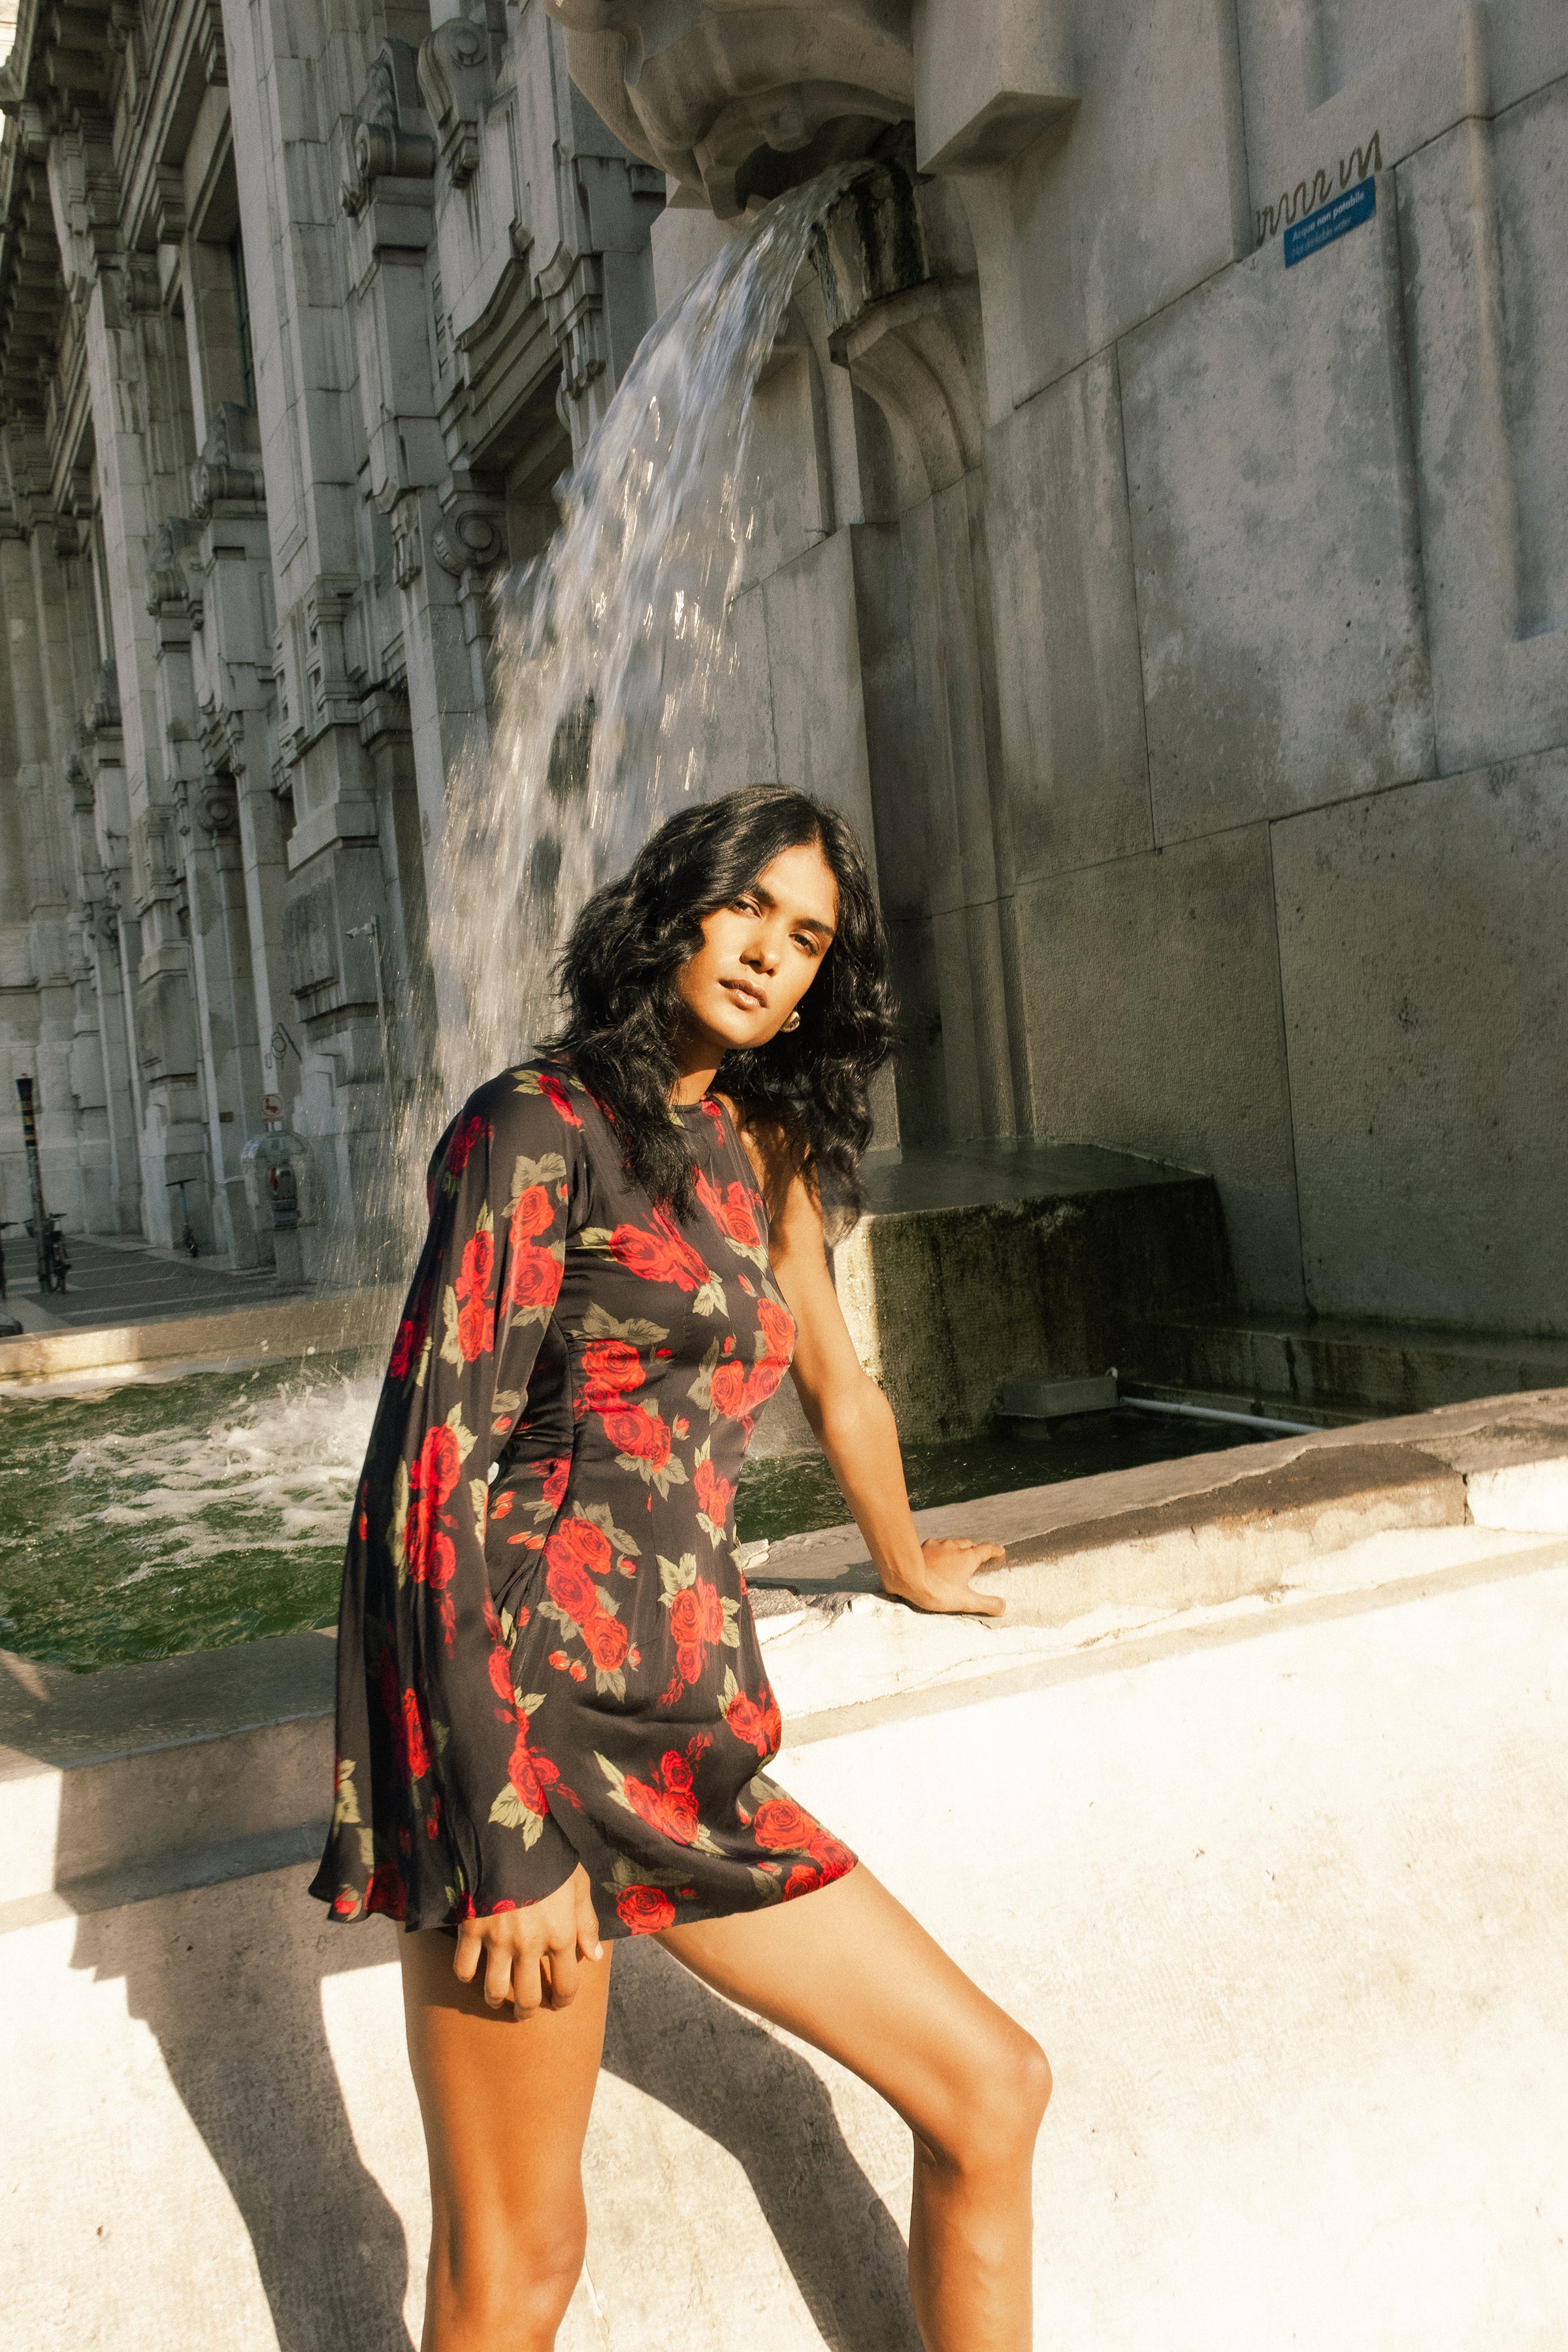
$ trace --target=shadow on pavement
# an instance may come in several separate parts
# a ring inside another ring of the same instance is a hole
[[[822,2078],[786,2044],[731,2008],[666,1954],[635,1940],[616,1948],[603,2068],[669,2109],[728,2151],[739,2162],[824,2342],[837,2352],[920,2352],[920,2340],[908,2290],[906,2243],[892,2216],[845,2141]],[[718,2262],[724,2261],[725,2217],[718,2212],[689,2217],[704,2228]]]

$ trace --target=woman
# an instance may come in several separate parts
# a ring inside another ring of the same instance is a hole
[[[432,1161],[430,1232],[399,1329],[355,1507],[340,1619],[337,1807],[315,1892],[339,1918],[400,1917],[409,2046],[429,2145],[434,2221],[424,2352],[542,2352],[552,2344],[583,2262],[584,2219],[579,2158],[603,2043],[611,1938],[649,1932],[709,1985],[839,2058],[892,2102],[916,2137],[910,2282],[928,2352],[1025,2352],[1030,2342],[1030,2158],[1050,2079],[1038,2046],[973,1986],[849,1851],[762,1775],[781,1735],[734,1552],[733,1493],[755,1416],[788,1369],[889,1592],[922,1610],[1001,1612],[969,1580],[997,1548],[916,1537],[890,1409],[858,1363],[826,1264],[823,1202],[848,1199],[870,1129],[866,1087],[891,1045],[884,940],[861,853],[841,819],[800,793],[759,787],[679,814],[581,915],[562,966],[570,1022],[550,1055],[481,1087],[448,1129]]]

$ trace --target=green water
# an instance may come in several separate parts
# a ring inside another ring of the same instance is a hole
[[[344,1529],[377,1393],[377,1380],[351,1366],[294,1364],[239,1375],[211,1375],[47,1402],[0,1399],[0,1648],[79,1671],[333,1623]],[[906,1451],[910,1492],[917,1508],[1248,1441],[1246,1432],[1111,1414],[1044,1444],[1010,1444],[992,1437]],[[746,1541],[841,1523],[849,1516],[825,1461],[817,1457],[751,1462],[737,1503],[738,1533]]]

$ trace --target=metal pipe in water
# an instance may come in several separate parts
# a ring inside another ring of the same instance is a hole
[[[1173,1415],[1199,1421],[1239,1425],[1255,1430],[1264,1429],[1284,1434],[1323,1434],[1325,1424],[1304,1424],[1258,1413],[1248,1413],[1215,1407],[1180,1403],[1173,1401],[1133,1398],[1121,1392],[1118,1397],[1119,1407],[1154,1415]]]

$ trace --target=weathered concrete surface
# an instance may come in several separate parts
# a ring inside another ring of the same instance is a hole
[[[218,1370],[267,1358],[388,1344],[402,1293],[372,1290],[353,1293],[316,1295],[265,1306],[236,1306],[224,1313],[173,1316],[154,1322],[70,1331],[37,1332],[0,1343],[0,1381],[31,1383],[97,1370],[121,1372],[178,1360],[187,1370]]]
[[[1214,1170],[1237,1265],[1250,1299],[1288,1307],[1300,1304],[1300,1241],[1267,828],[1257,825],[1041,880],[1018,889],[1015,900],[1018,965],[1034,1098],[1042,1131],[1065,1141],[1116,1135],[1124,1147],[1178,1165]]]
[[[942,1152],[908,1152],[897,1163],[868,1165],[865,1216],[834,1253],[835,1283],[860,1359],[889,1396],[905,1442],[956,1437],[984,1425],[1003,1378],[1027,1370],[1054,1378],[1108,1370],[1132,1319],[1155,1297],[1202,1301],[1226,1294],[1230,1274],[1214,1188],[1208,1180],[1094,1150],[997,1144]]]
[[[1400,228],[1408,291],[1416,460],[1434,670],[1439,772],[1454,772],[1561,743],[1568,737],[1568,536],[1562,486],[1568,461],[1568,324],[1557,294],[1568,266],[1568,226],[1560,203],[1527,218],[1518,198],[1539,173],[1561,180],[1568,160],[1568,112],[1560,81],[1496,120],[1461,122],[1399,168]]]
[[[875,1713],[819,1713],[779,1769],[978,1978],[1044,2040],[1058,2082],[1037,2169],[1037,2340],[1203,2352],[1341,2341],[1347,2306],[1369,2352],[1469,2352],[1490,2341],[1549,2352],[1568,2303],[1568,2131],[1552,2086],[1568,2058],[1568,1996],[1557,1956],[1568,1886],[1561,1838],[1561,1689],[1568,1655],[1568,1551],[1462,1528],[1405,1537],[1404,1580],[1384,1596],[1326,1592],[1292,1609],[1224,1611],[1152,1640],[1038,1663],[1026,1687],[910,1694]],[[215,2310],[235,2352],[383,2352],[416,2339],[427,2222],[418,2122],[405,2065],[391,1928],[331,1933],[304,1896],[302,1866],[0,1935],[7,2091],[5,2352],[175,2352],[210,2341]],[[658,1951],[617,1953],[605,2066],[588,2142],[588,2271],[561,2338],[563,2351],[701,2352],[914,2351],[900,2277],[910,2162],[902,2127],[855,2079],[701,1991]],[[769,1640],[784,1687],[786,1625]]]
[[[1557,916],[1568,893],[1568,754],[1562,751],[1308,813],[1273,829],[1281,974],[1307,1293],[1320,1310],[1546,1334],[1568,1332],[1568,1223],[1561,1213],[1568,1115],[1552,1039],[1568,1009],[1568,941]]]
[[[998,856],[1012,882],[1150,848],[1153,843],[1121,419],[1114,360],[1103,352],[1013,412],[992,430],[987,443],[987,530],[998,605],[1031,657],[1000,664],[996,683],[1005,787],[999,808]]]
[[[1374,219],[1289,271],[1275,241],[1122,340],[1120,357],[1155,837],[1167,843],[1430,773],[1433,740],[1416,519],[1407,472],[1408,407],[1393,177],[1383,175]]]
[[[1240,1318],[1220,1315],[1180,1322],[1152,1322],[1140,1326],[1129,1344],[1124,1373],[1146,1391],[1152,1387],[1178,1395],[1254,1400],[1278,1412],[1289,1407],[1355,1415],[1406,1414],[1480,1397],[1559,1385],[1568,1380],[1568,1342],[1372,1322],[1354,1318],[1307,1316]]]

